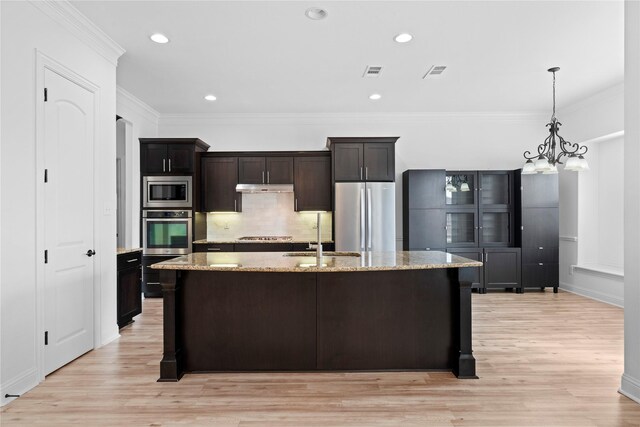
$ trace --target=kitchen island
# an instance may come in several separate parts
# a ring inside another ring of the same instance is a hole
[[[160,381],[178,381],[185,372],[360,370],[436,370],[451,371],[459,378],[476,378],[471,345],[471,283],[458,281],[458,269],[480,267],[482,263],[442,252],[406,252],[325,253],[321,260],[303,253],[195,253],[152,265],[159,270],[164,302],[164,352],[160,367]]]

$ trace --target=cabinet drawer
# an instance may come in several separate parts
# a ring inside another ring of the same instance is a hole
[[[221,244],[215,243],[217,244],[193,244],[194,252],[234,252],[234,243],[219,243]]]
[[[287,252],[292,251],[292,243],[238,243],[234,245],[234,247],[236,252]]]
[[[559,264],[559,249],[557,246],[547,247],[539,246],[541,247],[522,247],[522,260],[523,264],[536,264],[540,263],[551,264]]]
[[[133,252],[129,253],[121,254],[117,256],[117,267],[118,271],[122,269],[128,268],[134,266],[140,266],[142,259],[142,252]]]
[[[537,263],[535,264],[523,264],[522,268],[523,284],[524,287],[557,287],[559,283],[559,264],[553,264]]]

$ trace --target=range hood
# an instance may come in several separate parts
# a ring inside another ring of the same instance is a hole
[[[238,184],[236,187],[236,191],[242,193],[291,193],[294,191],[293,184]]]

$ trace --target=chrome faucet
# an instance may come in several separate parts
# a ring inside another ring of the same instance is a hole
[[[316,257],[318,258],[322,258],[323,252],[323,250],[321,240],[321,214],[319,211],[317,214],[317,244],[314,245],[310,243],[309,245],[309,249],[316,249]]]

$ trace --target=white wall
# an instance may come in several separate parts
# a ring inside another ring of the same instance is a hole
[[[79,26],[64,26],[60,8],[65,7],[54,3],[0,2],[1,18],[1,92],[1,166],[0,170],[2,207],[0,228],[1,238],[0,315],[1,320],[0,391],[3,405],[6,401],[4,394],[23,394],[44,378],[38,368],[38,355],[42,341],[40,336],[36,336],[36,272],[41,267],[42,255],[36,253],[36,182],[42,175],[36,168],[35,104],[36,100],[36,48],[100,88],[99,111],[96,121],[99,138],[96,142],[96,156],[105,160],[95,165],[96,188],[102,189],[95,199],[100,200],[100,211],[95,214],[95,249],[98,254],[95,258],[95,279],[97,283],[98,315],[96,336],[98,346],[117,337],[116,309],[115,202],[115,65],[116,55],[109,61],[104,50],[98,53],[87,37],[81,41]]]
[[[621,163],[623,143],[619,134],[615,141],[607,137],[621,133],[624,128],[624,85],[620,84],[559,110],[557,116],[563,124],[560,134],[569,141],[582,144],[586,141],[589,149],[586,157],[594,171],[577,173],[564,171],[560,166],[560,288],[620,306],[624,301],[623,279],[620,275],[576,269],[571,266],[582,264],[593,264],[608,263],[616,270],[622,268],[620,264],[614,265],[614,260],[622,257],[623,234],[620,227],[614,234],[604,234],[597,221],[617,221],[620,226],[622,213],[607,202],[606,197],[622,198],[622,186],[615,187],[615,180],[621,180],[623,168],[619,167],[615,170],[610,170],[605,165],[608,161]],[[593,189],[601,186],[613,188],[602,201],[597,198]]]
[[[479,113],[437,114],[341,114],[325,115],[163,115],[160,120],[159,137],[198,137],[211,145],[210,150],[220,151],[311,150],[325,150],[327,137],[360,136],[401,136],[396,145],[396,209],[398,246],[401,247],[402,225],[402,208],[401,173],[407,169],[515,169],[521,167],[524,161],[522,154],[525,150],[534,148],[546,135],[545,118],[539,115],[498,113],[483,114]]]
[[[126,226],[125,247],[140,247],[140,146],[138,138],[158,136],[158,122],[160,114],[155,110],[133,95],[122,88],[118,86],[116,96],[116,113],[128,123],[126,139],[126,161],[125,170],[127,185],[126,205],[128,211],[125,216],[127,222]]]

